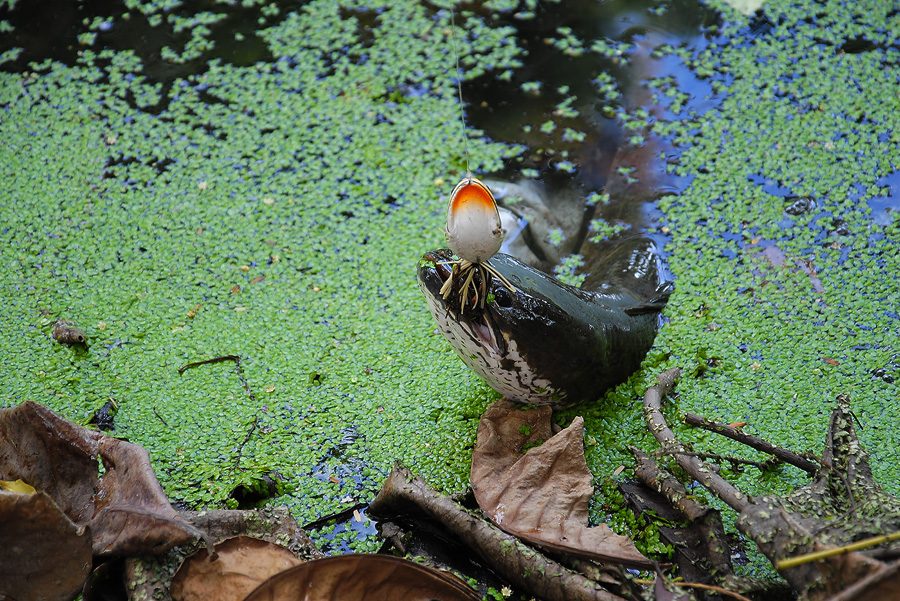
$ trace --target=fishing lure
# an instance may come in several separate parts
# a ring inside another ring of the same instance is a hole
[[[467,304],[474,308],[483,309],[492,276],[504,282],[511,289],[515,290],[504,277],[491,266],[488,260],[499,251],[503,241],[501,221],[495,198],[489,188],[476,178],[468,174],[454,187],[450,197],[445,232],[448,246],[460,259],[450,262],[452,270],[440,291],[445,301],[456,295],[459,313],[465,311]]]

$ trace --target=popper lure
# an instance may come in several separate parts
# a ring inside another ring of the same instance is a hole
[[[487,300],[487,292],[490,287],[490,276],[496,276],[512,290],[511,284],[487,263],[489,259],[499,251],[503,240],[503,234],[499,212],[493,194],[485,184],[468,173],[453,189],[449,200],[447,223],[445,231],[448,246],[460,258],[452,262],[452,273],[441,288],[441,295],[446,301],[455,294],[458,299],[458,311],[463,312],[467,306],[482,308]]]

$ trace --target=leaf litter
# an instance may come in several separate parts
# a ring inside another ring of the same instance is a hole
[[[550,550],[587,558],[648,568],[652,563],[639,552],[630,539],[615,533],[605,523],[588,528],[588,504],[594,492],[591,475],[584,456],[584,425],[582,417],[576,417],[570,426],[551,436],[551,407],[529,408],[507,400],[500,400],[491,405],[484,414],[479,425],[471,470],[471,484],[479,505],[493,522],[509,533]]]

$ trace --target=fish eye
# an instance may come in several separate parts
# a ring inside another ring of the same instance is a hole
[[[511,296],[509,292],[506,288],[498,286],[494,293],[494,300],[499,306],[503,307],[507,307],[511,306],[512,302]]]

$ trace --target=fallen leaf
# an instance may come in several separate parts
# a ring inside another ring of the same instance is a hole
[[[115,556],[160,553],[175,545],[182,544],[198,536],[199,532],[182,519],[170,505],[151,468],[147,452],[141,447],[76,425],[61,418],[45,407],[29,401],[10,409],[0,410],[0,480],[21,479],[47,495],[75,525],[90,527],[94,555]],[[99,476],[98,459],[102,461],[105,469],[103,477]]]
[[[3,550],[0,562],[0,599],[8,598],[21,600],[68,601],[78,593],[91,568],[91,541],[87,529],[72,522],[45,492],[24,493],[0,491],[0,546]]]
[[[99,454],[106,469],[94,498],[95,512],[90,524],[93,535],[93,546],[95,555],[118,556],[131,556],[141,554],[156,554],[164,552],[172,546],[185,543],[201,534],[179,516],[169,503],[153,472],[147,451],[140,446],[121,440],[104,436],[99,436]]]
[[[260,584],[275,574],[302,563],[291,551],[279,545],[255,538],[237,535],[214,546],[215,555],[211,558],[205,547],[186,559],[178,569],[172,581],[171,594],[174,601],[206,601],[212,599],[219,601],[241,601]]]
[[[20,479],[10,481],[0,479],[0,491],[5,491],[22,494],[33,494],[37,491],[32,486]]]
[[[593,494],[592,477],[584,458],[583,435],[583,419],[577,416],[570,426],[551,437],[550,407],[526,408],[502,399],[489,407],[479,424],[470,477],[473,490],[478,504],[491,520],[508,533],[546,548],[586,558],[644,567],[652,566],[628,538],[615,533],[605,524],[588,528],[588,503]]]
[[[400,599],[407,601],[477,601],[482,598],[471,588],[452,574],[432,569],[397,557],[382,555],[355,555],[351,554],[311,561],[282,572],[267,580],[246,597],[245,601],[394,601]]]
[[[182,517],[204,534],[203,540],[197,540],[171,549],[164,555],[131,557],[126,560],[120,578],[125,584],[130,599],[169,599],[174,569],[183,563],[186,558],[200,549],[237,536],[250,537],[287,547],[300,561],[320,558],[324,556],[316,547],[286,508],[270,506],[262,509],[246,510],[212,510],[196,512],[188,511],[178,512]],[[123,599],[126,597],[98,597],[94,601],[106,601]],[[85,601],[92,601],[86,594]],[[214,596],[209,601],[218,601]]]

